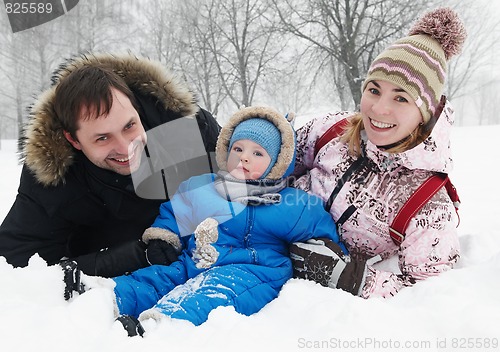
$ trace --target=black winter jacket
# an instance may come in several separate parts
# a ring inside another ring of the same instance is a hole
[[[123,176],[96,166],[66,141],[53,110],[54,91],[60,79],[79,66],[107,62],[123,77],[137,98],[141,120],[147,133],[153,128],[182,117],[189,118],[195,116],[207,154],[214,151],[220,127],[210,113],[198,107],[194,101],[193,94],[183,83],[157,63],[130,55],[120,56],[97,54],[75,58],[60,67],[53,76],[53,86],[41,95],[31,109],[29,121],[25,129],[25,137],[21,141],[24,163],[17,197],[10,211],[0,227],[0,256],[4,256],[11,265],[25,266],[31,256],[37,253],[50,264],[54,264],[65,258],[75,259],[86,274],[111,277],[123,274],[148,265],[144,255],[145,246],[140,239],[145,229],[152,224],[159,211],[159,206],[174,190],[163,190],[163,196],[156,199],[144,199],[136,194],[131,176]],[[175,175],[175,171],[168,173],[160,172],[164,185],[167,175]],[[181,176],[186,178],[190,176],[184,169]],[[198,174],[200,170],[194,170],[191,174]],[[146,163],[151,158],[142,158]]]

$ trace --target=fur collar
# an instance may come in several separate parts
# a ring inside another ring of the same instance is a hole
[[[23,135],[20,141],[21,159],[32,172],[40,183],[46,186],[54,186],[64,182],[65,176],[75,157],[75,150],[65,139],[62,129],[53,109],[53,101],[56,87],[61,80],[78,67],[100,63],[109,63],[114,67],[116,72],[122,76],[130,87],[142,93],[156,97],[168,109],[179,113],[183,116],[194,115],[198,110],[193,94],[181,80],[168,71],[159,63],[129,54],[123,55],[116,55],[104,54],[87,54],[73,58],[60,65],[52,77],[52,87],[41,93],[29,110],[29,120],[24,128]]]

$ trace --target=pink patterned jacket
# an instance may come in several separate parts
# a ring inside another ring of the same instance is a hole
[[[339,234],[354,259],[368,259],[379,254],[384,260],[398,253],[399,272],[381,271],[369,265],[365,283],[360,294],[363,298],[374,297],[389,297],[394,295],[402,288],[413,284],[418,281],[451,269],[459,257],[459,244],[457,232],[458,218],[454,207],[445,189],[441,189],[415,216],[410,222],[406,232],[406,238],[400,246],[396,245],[389,236],[389,227],[400,208],[423,181],[435,172],[449,173],[452,168],[449,137],[454,115],[453,109],[447,102],[430,135],[425,141],[408,151],[395,154],[384,152],[367,140],[366,135],[362,135],[364,155],[369,159],[364,166],[356,170],[341,189],[334,201],[330,211],[336,223],[350,205],[354,205],[356,210],[339,228]],[[314,146],[316,141],[328,128],[341,119],[351,117],[352,113],[343,112],[324,116],[310,121],[297,131],[297,156],[294,174],[296,187],[319,196],[326,202],[337,183],[349,166],[354,162],[355,158],[349,155],[347,146],[338,137],[327,143],[314,158]]]

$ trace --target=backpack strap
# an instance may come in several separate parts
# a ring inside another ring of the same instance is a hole
[[[458,209],[460,202],[456,189],[451,182],[447,174],[439,173],[428,178],[410,197],[399,211],[389,228],[389,233],[393,241],[398,245],[402,243],[405,237],[405,231],[411,219],[443,186],[445,186],[458,214]]]
[[[341,135],[343,131],[347,126],[349,122],[350,121],[346,118],[342,119],[337,122],[324,132],[324,134],[316,141],[314,151],[314,156],[315,158],[317,154],[321,148],[325,146],[328,142],[337,137]]]
[[[402,243],[405,237],[405,231],[411,219],[444,185],[458,215],[458,209],[460,204],[460,200],[456,188],[451,182],[447,174],[441,173],[437,173],[426,180],[410,197],[399,211],[389,228],[389,233],[393,241],[398,245]],[[318,154],[319,150],[327,144],[331,140],[341,135],[343,131],[347,126],[349,122],[347,117],[337,122],[324,132],[324,134],[315,142],[314,158]],[[344,177],[348,177],[354,171],[354,169],[342,177],[342,181],[332,193],[327,203],[325,208],[329,211],[335,196],[346,181]],[[339,219],[341,225],[355,210],[355,209],[350,209]],[[360,158],[357,161],[364,159]]]

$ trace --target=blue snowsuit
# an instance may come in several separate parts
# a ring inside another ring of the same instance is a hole
[[[206,321],[210,312],[218,306],[233,306],[237,312],[247,315],[253,314],[277,297],[282,287],[292,276],[292,267],[288,249],[289,243],[320,237],[327,237],[339,243],[336,227],[331,217],[324,209],[321,199],[295,188],[284,188],[279,192],[282,198],[280,203],[269,205],[246,205],[239,202],[231,202],[219,195],[214,185],[215,174],[206,174],[191,178],[180,185],[179,190],[170,201],[162,204],[159,215],[152,226],[166,229],[177,234],[182,234],[184,249],[178,261],[168,266],[151,266],[114,279],[116,283],[115,292],[120,313],[136,316],[150,308],[173,318],[184,319],[198,325]],[[219,253],[216,263],[208,269],[198,269],[192,257],[195,241],[194,236],[189,236],[200,222],[209,217],[216,219],[219,223],[219,238],[213,245]]]

